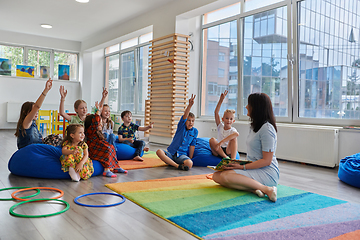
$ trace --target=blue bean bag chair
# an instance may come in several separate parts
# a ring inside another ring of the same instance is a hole
[[[194,154],[192,161],[193,161],[193,166],[200,166],[204,167],[209,166],[215,166],[220,162],[222,158],[212,155],[212,154],[209,143],[209,138],[197,138]],[[236,159],[240,159],[240,157],[238,153],[237,152]]]
[[[135,148],[132,147],[126,144],[120,143],[118,140],[118,136],[116,136],[116,140],[115,143],[117,159],[120,160],[130,160],[134,158],[135,152]],[[143,156],[144,152],[142,152],[140,156]]]
[[[21,176],[30,177],[40,178],[55,179],[70,179],[68,172],[64,172],[61,168],[61,164],[59,159],[62,154],[61,147],[55,147],[50,145],[42,144],[32,144],[27,146],[16,151],[12,156],[9,161],[8,166],[9,171],[13,174]],[[101,175],[104,169],[100,162],[93,160],[93,164],[94,170],[93,176]]]
[[[344,158],[340,161],[338,172],[338,176],[340,180],[346,183],[355,187],[360,188],[360,153],[355,154]]]

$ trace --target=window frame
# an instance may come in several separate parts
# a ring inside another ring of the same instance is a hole
[[[23,48],[23,60],[22,64],[27,65],[28,65],[28,58],[29,50],[34,50],[39,51],[50,52],[50,78],[57,81],[67,81],[80,82],[79,75],[79,52],[73,51],[62,50],[47,48],[37,47],[33,46],[23,45],[9,44],[0,42],[0,45],[12,47],[16,47]],[[77,55],[76,68],[76,75],[74,79],[67,80],[55,79],[54,78],[54,52],[61,52],[66,53],[73,54]],[[7,76],[0,75],[0,77],[1,77],[23,78],[15,75]],[[35,77],[31,79],[43,80],[45,79],[38,76],[33,76]]]

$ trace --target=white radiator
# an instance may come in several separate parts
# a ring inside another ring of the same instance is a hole
[[[277,123],[278,132],[277,135],[277,143],[276,158],[281,159],[312,164],[321,166],[334,167],[339,164],[339,134],[341,127],[309,125],[293,124],[287,124]],[[239,131],[238,144],[238,151],[241,152],[246,153],[246,139],[249,132],[249,122],[243,121],[237,121],[232,125]],[[199,137],[216,137],[216,127],[214,122],[198,120],[195,121],[195,126],[199,131]]]
[[[322,166],[333,167],[337,166],[339,163],[339,134],[341,127],[322,126],[310,125],[282,124],[278,124],[278,139],[276,155],[277,158],[318,165]]]

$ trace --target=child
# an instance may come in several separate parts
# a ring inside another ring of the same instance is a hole
[[[103,126],[102,132],[106,141],[115,146],[115,142],[116,138],[115,134],[113,132],[114,123],[111,118],[110,115],[110,109],[109,105],[105,104],[103,104],[101,115]]]
[[[198,135],[198,130],[192,126],[194,126],[195,117],[194,114],[189,111],[194,103],[196,95],[192,95],[190,99],[187,107],[184,112],[184,114],[179,121],[175,135],[170,145],[166,151],[159,149],[156,153],[159,158],[166,163],[179,169],[180,170],[188,171],[193,165],[192,159],[195,148],[197,135]]]
[[[215,120],[217,127],[218,136],[217,141],[214,137],[209,140],[210,147],[213,155],[217,156],[221,156],[223,158],[228,158],[235,159],[237,152],[237,138],[239,134],[235,128],[231,126],[235,121],[235,111],[227,109],[224,113],[222,118],[222,122],[220,121],[219,112],[222,103],[226,96],[228,92],[226,89],[225,92],[221,94],[220,98],[214,112]]]
[[[144,159],[140,157],[141,154],[143,150],[148,152],[149,148],[145,148],[145,142],[140,140],[136,140],[135,133],[137,130],[142,131],[146,131],[153,127],[153,123],[147,126],[143,127],[136,124],[132,123],[132,114],[129,110],[121,112],[121,117],[123,121],[123,124],[119,127],[118,132],[118,139],[120,143],[123,143],[128,145],[134,148],[136,148],[134,160],[143,161]]]
[[[45,143],[51,145],[56,146],[60,144],[62,139],[57,135],[49,135],[43,140],[42,136],[38,129],[36,124],[36,120],[38,117],[38,112],[41,107],[44,100],[47,94],[52,87],[52,80],[49,78],[46,83],[45,88],[35,103],[33,102],[26,102],[22,105],[19,119],[17,125],[16,131],[14,135],[17,137],[17,145],[18,149],[22,148],[28,145],[38,143]]]
[[[107,177],[116,177],[116,174],[113,173],[114,172],[119,173],[127,173],[127,171],[119,167],[118,162],[116,155],[116,151],[114,146],[110,144],[105,140],[102,132],[102,128],[99,105],[96,101],[95,106],[95,113],[87,116],[84,123],[85,127],[85,134],[87,138],[87,143],[89,147],[89,156],[92,160],[96,160],[100,162],[105,169],[104,170],[103,175]],[[113,172],[111,170],[113,168]]]
[[[83,125],[79,124],[70,124],[66,130],[66,136],[64,139],[62,146],[62,154],[63,154],[60,158],[63,172],[68,172],[72,180],[77,182],[81,178],[85,180],[91,177],[94,171],[92,160],[88,158],[88,147],[84,140],[85,137]]]
[[[74,102],[74,109],[77,115],[73,116],[68,115],[65,111],[64,104],[67,93],[67,90],[64,89],[64,86],[60,86],[60,89],[59,89],[61,97],[59,110],[59,114],[65,119],[69,121],[69,124],[73,124],[76,123],[84,125],[84,121],[88,112],[87,111],[87,105],[85,101],[80,99]],[[103,87],[102,98],[100,102],[100,106],[102,106],[108,93],[108,92],[105,87],[104,89]]]

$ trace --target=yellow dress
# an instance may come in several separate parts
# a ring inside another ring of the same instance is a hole
[[[73,146],[67,141],[66,140],[63,144],[63,148],[65,146],[66,148],[70,150],[75,150],[73,149],[78,148],[78,153],[74,155],[75,154],[66,155],[62,155],[60,158],[62,169],[64,172],[68,172],[70,167],[74,168],[75,169],[77,165],[83,158],[83,156],[84,150],[88,148],[87,144],[85,142],[80,146]],[[92,160],[89,157],[86,162],[84,164],[82,169],[79,173],[80,177],[85,180],[89,178],[90,178],[94,171]]]

